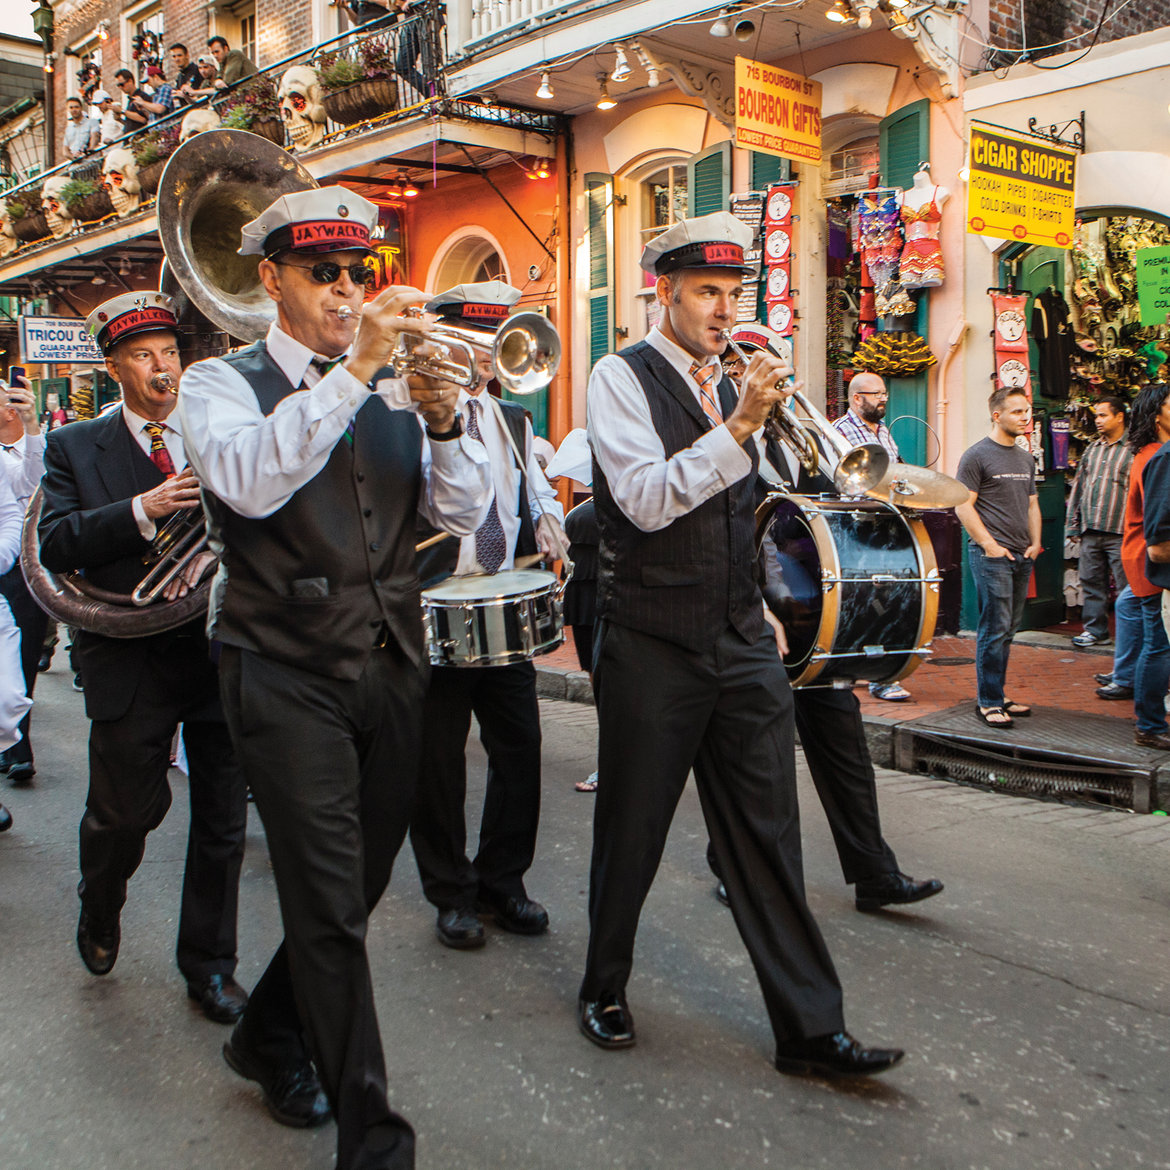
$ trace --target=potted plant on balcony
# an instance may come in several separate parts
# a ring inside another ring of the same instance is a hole
[[[282,147],[285,142],[285,130],[275,86],[271,79],[264,75],[256,75],[232,91],[219,107],[223,128],[246,130],[267,138]]]
[[[46,238],[50,233],[48,224],[41,208],[42,196],[42,187],[38,185],[34,187],[27,187],[6,199],[6,209],[11,220],[15,237],[24,242],[30,242]]]
[[[165,168],[166,162],[179,144],[180,127],[176,124],[161,127],[144,133],[132,141],[132,150],[139,169],[138,174],[144,196],[154,195],[157,191],[162,172]]]
[[[98,221],[115,214],[115,209],[108,193],[103,186],[93,181],[84,179],[72,179],[61,188],[61,199],[72,217],[82,223],[90,223]]]
[[[373,119],[398,108],[398,90],[394,67],[395,46],[389,38],[370,36],[346,53],[330,52],[321,55],[316,64],[318,76],[325,94],[324,102],[329,118],[346,125]]]

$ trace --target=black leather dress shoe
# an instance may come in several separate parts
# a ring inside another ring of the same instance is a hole
[[[1162,751],[1170,751],[1170,735],[1138,731],[1134,732],[1134,741],[1137,746],[1155,749]]]
[[[223,1054],[226,1062],[237,1074],[260,1085],[266,1106],[275,1120],[284,1125],[295,1128],[308,1128],[322,1125],[331,1117],[331,1111],[312,1063],[306,1059],[281,1068],[271,1068],[250,1055],[234,1033],[231,1039],[223,1045]]]
[[[43,650],[40,656],[37,667],[37,673],[47,672],[50,668],[53,656],[52,648]]]
[[[1113,677],[1112,673],[1098,673],[1093,676],[1098,685],[1106,686],[1113,682]]]
[[[549,917],[546,909],[539,903],[525,896],[511,896],[503,899],[481,899],[477,907],[481,916],[493,918],[497,926],[510,932],[528,935],[537,935],[545,932],[549,925]]]
[[[857,1076],[873,1075],[884,1072],[901,1061],[905,1053],[900,1049],[865,1048],[845,1030],[835,1033],[791,1042],[778,1048],[774,1066],[781,1072],[800,1075]]]
[[[456,949],[472,949],[484,946],[486,940],[482,923],[475,912],[467,908],[455,908],[439,911],[436,924],[436,934],[440,942],[449,947]]]
[[[108,974],[116,963],[120,942],[120,924],[117,919],[111,924],[101,924],[82,905],[77,931],[77,946],[83,961],[91,973],[100,976]]]
[[[0,832],[4,832],[10,829],[13,824],[13,819],[10,812],[0,803]]]
[[[722,905],[729,908],[730,903],[724,882],[719,882],[715,889],[715,897]]]
[[[201,981],[189,981],[187,987],[188,998],[198,1003],[204,1015],[211,1021],[224,1024],[235,1023],[244,1011],[248,998],[246,991],[228,974],[214,974]]]
[[[12,763],[7,772],[10,783],[15,787],[27,787],[32,785],[33,778],[36,774],[35,766],[30,762],[23,761]]]
[[[1095,693],[1099,698],[1107,700],[1132,700],[1134,696],[1134,688],[1121,685],[1111,682],[1096,689]]]
[[[894,871],[875,879],[857,882],[855,888],[855,906],[860,911],[875,911],[886,905],[914,903],[936,895],[944,889],[943,883],[937,879],[916,880],[898,871]]]
[[[632,1047],[636,1040],[633,1020],[623,995],[607,992],[595,1001],[579,1000],[578,1011],[579,1027],[584,1036],[599,1047],[614,1050]]]

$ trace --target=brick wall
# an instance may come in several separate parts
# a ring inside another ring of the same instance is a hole
[[[312,22],[310,0],[257,0],[257,64],[262,68],[293,54],[312,47]]]
[[[1032,56],[1039,58],[1087,47],[1101,17],[1103,0],[989,0],[989,42],[1007,52],[995,55],[994,65],[1010,64],[1025,47]],[[1103,43],[1170,26],[1170,0],[1138,0],[1121,8],[1119,0],[1110,0],[1109,9],[1118,13],[1106,17],[1097,43]],[[1067,44],[1056,44],[1074,36],[1084,38]]]

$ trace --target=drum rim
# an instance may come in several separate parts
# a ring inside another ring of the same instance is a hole
[[[545,595],[555,590],[558,583],[557,575],[549,570],[531,568],[516,570],[507,570],[497,574],[466,574],[459,576],[453,575],[421,591],[421,597],[424,602],[445,605],[468,603],[475,604],[487,604],[500,600],[512,601]],[[466,596],[459,598],[435,598],[435,593],[449,583],[456,580],[462,582],[477,579],[488,581],[496,580],[512,573],[534,574],[548,579],[540,586],[533,585],[511,593],[489,592],[479,597]]]

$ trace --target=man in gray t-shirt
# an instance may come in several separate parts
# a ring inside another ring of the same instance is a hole
[[[990,396],[991,434],[968,449],[961,458],[956,477],[972,492],[968,501],[955,509],[969,537],[969,562],[976,589],[979,614],[977,630],[976,666],[978,691],[976,713],[989,727],[1010,728],[1014,717],[1031,715],[1031,708],[1005,698],[1004,685],[1011,641],[1021,621],[1034,559],[1041,553],[1041,519],[1035,483],[1035,464],[1030,454],[1016,445],[1016,437],[1025,433],[1031,420],[1031,403],[1022,392],[1000,387]]]

